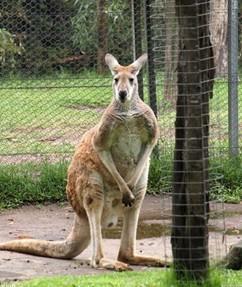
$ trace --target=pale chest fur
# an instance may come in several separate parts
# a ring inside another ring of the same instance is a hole
[[[146,145],[148,140],[149,134],[148,130],[145,128],[144,121],[142,117],[127,117],[122,121],[118,122],[113,132],[111,147],[111,151],[112,157],[119,172],[124,179],[133,171],[137,164]]]

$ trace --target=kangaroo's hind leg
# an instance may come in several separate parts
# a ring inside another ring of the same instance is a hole
[[[97,268],[101,268],[119,271],[131,270],[126,263],[121,262],[114,260],[109,259],[105,257],[103,249],[102,234],[101,232],[102,216],[104,205],[104,196],[102,188],[97,185],[90,185],[86,188],[84,199],[83,197],[84,203],[84,207],[86,211],[89,221],[91,238],[92,250],[91,266]]]
[[[123,228],[121,238],[121,244],[118,256],[118,260],[126,263],[132,265],[140,265],[158,267],[158,266],[162,267],[166,265],[161,259],[149,256],[141,256],[135,254],[136,246],[136,236],[139,216],[141,207],[146,192],[147,182],[143,179],[147,178],[147,168],[141,177],[141,180],[134,189],[135,201],[134,205],[131,207],[126,209],[124,213]]]

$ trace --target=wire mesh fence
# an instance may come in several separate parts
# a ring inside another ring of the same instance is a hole
[[[132,24],[129,4],[120,1],[116,4],[110,4],[106,13],[106,4],[100,1],[98,9],[95,1],[38,1],[1,1],[0,5],[1,13],[1,43],[2,43],[0,72],[1,76],[1,157],[1,162],[12,162],[26,160],[28,154],[30,161],[37,155],[50,154],[52,155],[71,152],[85,130],[94,125],[111,99],[111,90],[110,77],[104,64],[104,52],[108,49],[103,44],[107,39],[105,27],[109,27],[108,34],[109,43],[108,50],[118,54],[122,53],[121,60],[130,61],[132,57]],[[131,21],[125,21],[124,12]],[[105,26],[105,18],[108,22]]]
[[[133,6],[128,2],[117,1],[113,3],[99,1],[99,6],[93,1],[48,1],[1,1],[1,26],[0,31],[1,43],[1,109],[2,115],[1,138],[1,157],[11,155],[18,156],[51,153],[65,153],[72,150],[84,131],[96,123],[111,96],[110,79],[103,61],[104,55],[107,51],[120,56],[120,62],[126,63],[130,62],[133,56],[133,50],[138,55],[147,49],[147,44],[154,55],[155,74],[148,79],[156,83],[148,87],[156,90],[157,105],[162,123],[162,131],[167,141],[174,142],[171,136],[173,125],[174,112],[176,87],[176,75],[178,34],[177,21],[175,15],[175,4],[173,0],[167,1],[149,1],[143,6],[140,1],[135,1]],[[228,128],[227,119],[227,51],[226,47],[227,23],[227,1],[219,6],[216,1],[211,1],[212,12],[210,24],[211,36],[214,48],[217,71],[217,77],[212,105],[217,106],[218,113],[212,111],[211,115],[215,124],[220,125],[214,132],[225,134]],[[148,24],[145,28],[145,7],[149,8]],[[217,113],[224,118],[221,126]],[[11,158],[7,157],[5,162],[11,162]],[[132,10],[135,14],[132,22]],[[224,106],[218,109],[218,104]],[[211,136],[216,137],[212,131]],[[145,94],[147,100],[147,88]]]
[[[112,96],[110,75],[104,63],[104,54],[109,52],[117,56],[121,64],[129,63],[146,50],[149,56],[147,70],[139,79],[140,96],[149,103],[157,115],[160,126],[159,154],[155,158],[162,167],[158,183],[164,197],[164,216],[170,222],[166,223],[172,228],[172,205],[170,192],[172,188],[173,176],[173,159],[176,140],[176,130],[175,126],[177,102],[179,91],[178,81],[181,73],[178,69],[178,62],[185,64],[185,60],[180,58],[181,49],[179,42],[181,35],[180,26],[184,16],[178,14],[181,1],[169,0],[123,1],[105,1],[73,0],[65,1],[1,0],[0,5],[0,108],[1,112],[0,143],[0,163],[3,167],[8,164],[20,164],[28,162],[38,163],[44,160],[55,162],[65,158],[69,159],[84,132],[97,123]],[[207,181],[211,183],[210,189],[215,190],[221,174],[217,171],[223,158],[227,157],[229,144],[228,83],[228,42],[228,32],[233,33],[228,27],[228,1],[197,1],[193,3],[197,10],[210,4],[210,12],[199,10],[195,17],[206,17],[206,34],[200,35],[202,23],[194,27],[199,45],[210,37],[213,48],[215,68],[215,78],[213,89],[207,87],[203,94],[210,93],[209,99],[199,103],[199,110],[210,104],[210,123],[205,122],[203,127],[209,128],[209,139],[202,135],[204,157],[205,173],[210,172]],[[203,57],[199,64],[197,77],[205,77],[214,71],[204,62],[210,58],[206,50],[208,43],[193,50]],[[209,212],[206,207],[210,200],[205,197],[209,187],[205,187],[202,216],[212,218],[222,213],[223,205],[213,201]],[[214,258],[223,255],[224,240],[223,233],[212,232],[210,240],[217,249],[210,255]],[[240,103],[238,113],[238,141],[241,149],[242,135],[241,131],[242,117],[242,107]],[[241,79],[238,84],[234,83],[238,90],[238,103],[242,101],[242,86]],[[210,167],[206,167],[207,153],[206,140],[209,140]],[[206,80],[199,78],[199,83],[206,86]],[[187,26],[194,18],[187,16]],[[189,73],[183,73],[185,80],[189,79]],[[208,111],[202,111],[202,117],[208,116]],[[171,255],[171,249],[167,248],[167,258]],[[151,166],[151,177],[156,168]],[[241,40],[239,49],[241,65]],[[241,16],[239,22],[240,36],[241,30]]]

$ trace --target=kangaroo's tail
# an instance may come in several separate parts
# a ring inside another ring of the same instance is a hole
[[[24,253],[40,256],[57,258],[70,259],[75,257],[81,253],[89,245],[90,239],[90,231],[89,224],[88,220],[86,216],[81,218],[76,215],[75,218],[73,227],[70,233],[66,239],[62,241],[50,241],[34,239],[25,239],[15,240],[4,243],[0,243],[0,250],[15,251],[15,252]]]

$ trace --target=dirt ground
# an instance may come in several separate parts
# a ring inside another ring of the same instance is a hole
[[[4,211],[0,213],[0,242],[23,237],[32,237],[41,239],[60,240],[65,238],[69,232],[71,227],[74,214],[68,204],[64,205],[53,204],[44,206],[27,206],[17,209]],[[90,246],[80,255],[72,260],[65,260],[44,258],[10,252],[0,251],[0,281],[24,279],[40,276],[72,274],[74,275],[103,273],[103,270],[94,270],[87,264],[91,254]],[[164,259],[171,260],[170,230],[171,224],[170,218],[171,212],[171,202],[169,198],[163,199],[153,196],[146,196],[141,213],[138,232],[137,249],[138,253],[143,254],[159,256]],[[242,204],[227,204],[213,203],[211,206],[211,211],[209,223],[209,242],[210,258],[213,260],[220,260],[226,253],[230,245],[242,239]],[[121,225],[116,228],[104,231],[104,242],[105,252],[107,256],[114,259],[117,255],[120,239]]]

